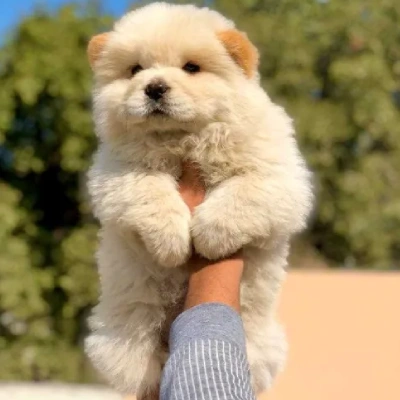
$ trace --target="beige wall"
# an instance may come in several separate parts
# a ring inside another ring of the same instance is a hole
[[[367,273],[306,271],[308,272],[291,272],[285,286],[281,304],[280,317],[286,326],[290,344],[290,350],[287,368],[280,376],[271,392],[262,399],[269,400],[400,400],[400,273]]]

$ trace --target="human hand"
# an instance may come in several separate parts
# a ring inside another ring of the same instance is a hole
[[[195,254],[190,261],[191,273],[187,295],[185,303],[185,310],[200,304],[214,302],[226,304],[238,311],[240,310],[240,283],[242,276],[244,264],[241,251],[223,260],[212,262]],[[203,201],[205,197],[205,188],[198,167],[192,163],[184,163],[183,168],[183,173],[179,185],[179,192],[192,213]]]
[[[187,205],[192,214],[194,209],[204,201],[205,195],[205,188],[204,183],[201,177],[199,169],[197,165],[191,162],[184,162],[182,166],[182,175],[179,182],[179,192],[182,198]]]

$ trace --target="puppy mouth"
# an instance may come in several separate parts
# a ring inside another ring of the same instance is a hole
[[[166,116],[167,114],[164,110],[158,109],[153,110],[150,114],[152,116]]]
[[[168,110],[164,104],[152,104],[149,108],[148,117],[171,117],[171,116]]]
[[[151,101],[147,103],[147,116],[149,117],[156,116],[154,117],[164,116],[168,116],[169,114],[168,110],[168,106],[165,101]]]

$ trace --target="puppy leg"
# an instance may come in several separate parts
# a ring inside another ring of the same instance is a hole
[[[115,165],[110,161],[111,165],[99,163],[100,158],[91,170],[89,186],[96,215],[104,226],[113,224],[122,236],[130,236],[139,235],[152,258],[160,265],[169,268],[176,267],[182,265],[189,259],[191,252],[191,243],[190,230],[191,214],[177,190],[177,184],[174,178],[168,174],[154,173],[146,175],[131,170],[131,165]],[[115,170],[120,171],[116,175]]]
[[[285,238],[304,228],[310,205],[310,192],[307,185],[301,177],[292,176],[281,167],[276,167],[276,171],[271,169],[269,178],[253,174],[233,177],[223,182],[209,193],[203,203],[196,208],[193,216],[191,228],[194,246],[197,252],[209,259],[219,259],[234,253],[250,243],[263,247],[265,242],[272,238]]]
[[[194,247],[198,253],[209,259],[219,259],[234,253],[256,239],[269,237],[271,229],[270,217],[266,203],[269,199],[266,193],[263,181],[251,176],[238,176],[225,181],[209,193],[205,201],[195,209],[191,227]]]
[[[246,332],[247,340],[247,346],[248,360],[250,365],[252,385],[256,393],[259,394],[270,388],[278,372],[282,370],[286,361],[287,347],[286,337],[283,329],[277,322],[273,321],[267,326],[258,326],[258,332]]]
[[[160,383],[163,361],[163,353],[160,343],[160,333],[157,329],[161,319],[157,315],[157,311],[148,306],[137,306],[133,314],[125,320],[123,325],[113,326],[109,323],[105,324],[98,314],[91,319],[92,334],[86,339],[85,349],[94,366],[114,388],[123,394],[134,394],[141,397],[157,392]]]

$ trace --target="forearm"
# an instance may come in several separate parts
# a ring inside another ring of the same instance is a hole
[[[220,399],[255,400],[255,396],[251,386],[250,374],[246,354],[245,337],[241,318],[235,310],[225,304],[217,303],[203,303],[187,310],[179,316],[172,326],[170,337],[170,357],[164,369],[161,387],[160,400],[175,400],[197,399],[210,400]]]
[[[240,283],[244,265],[242,255],[238,254],[228,259],[212,263],[199,258],[193,262],[194,270],[190,277],[184,311],[173,324],[170,334],[170,357],[165,367],[161,388],[161,400],[178,399],[202,399],[207,400],[235,398],[241,400],[255,399],[250,383],[250,376],[246,353],[245,335],[240,315]]]

